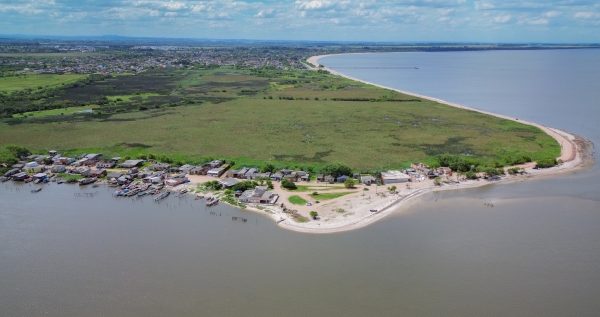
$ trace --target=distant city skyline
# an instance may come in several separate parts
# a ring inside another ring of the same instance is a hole
[[[95,36],[111,34],[124,36],[223,39],[346,41],[423,42],[503,42],[600,43],[600,2],[585,0],[559,0],[551,1],[529,0],[422,0],[377,1],[343,0],[247,1],[219,0],[197,1],[171,0],[167,1],[145,0],[122,1],[118,0],[97,1],[83,0],[34,0],[12,1],[0,0],[0,34],[75,36]]]

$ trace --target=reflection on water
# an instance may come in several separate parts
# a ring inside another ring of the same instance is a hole
[[[50,184],[37,194],[30,193],[31,185],[0,184],[0,316],[392,316],[539,316],[596,316],[600,306],[600,212],[598,167],[583,172],[562,177],[459,191],[433,193],[412,201],[392,216],[369,227],[350,232],[330,235],[309,235],[281,230],[267,217],[221,205],[208,209],[199,201],[171,196],[158,205],[147,197],[141,199],[113,198],[110,189]],[[597,112],[595,107],[580,125],[555,126],[580,133],[598,141]],[[465,63],[474,59],[483,73],[497,61],[505,62],[512,51],[474,58],[458,58]],[[452,65],[457,53],[439,53],[433,61],[441,65]],[[582,111],[594,106],[592,97],[579,95],[575,106]],[[362,55],[354,64],[387,63],[372,55]],[[531,51],[526,59],[559,59],[551,53]],[[426,67],[433,55],[422,53],[423,59],[399,64]],[[501,68],[506,79],[518,75],[518,70]],[[529,110],[533,113],[552,116],[551,112]],[[384,68],[381,78],[389,78]],[[599,72],[600,62],[592,65]],[[568,80],[561,89],[568,91]],[[582,59],[572,58],[571,65]]]

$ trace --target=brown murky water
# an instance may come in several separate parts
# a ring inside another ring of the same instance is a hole
[[[31,185],[0,184],[0,316],[401,316],[597,316],[600,308],[600,188],[598,167],[559,178],[428,195],[402,208],[397,214],[364,229],[333,235],[307,235],[281,230],[265,217],[224,206],[206,209],[198,200],[170,197],[158,205],[149,199],[115,199],[108,188],[87,188],[65,185],[49,185],[37,194],[30,193]],[[581,107],[580,124],[557,126],[599,140],[598,110],[593,97],[581,98],[572,107]],[[534,60],[554,61],[569,57],[537,52],[522,52],[535,55]],[[436,55],[440,65],[449,65],[455,53]],[[546,111],[547,122],[559,122],[561,113]],[[360,63],[367,65],[375,58],[364,54]],[[472,59],[483,64],[484,56]],[[422,64],[432,57],[425,55]]]

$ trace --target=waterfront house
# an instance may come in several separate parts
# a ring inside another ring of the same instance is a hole
[[[96,168],[104,169],[109,168],[113,168],[116,166],[116,162],[114,161],[101,161],[96,164]]]
[[[17,168],[14,168],[10,170],[5,173],[4,174],[5,177],[10,177],[21,172],[21,170]]]
[[[177,186],[181,184],[189,182],[189,180],[183,175],[176,175],[172,176],[166,180],[165,181],[165,185],[175,187],[173,186]]]
[[[218,181],[224,188],[230,188],[241,182],[239,179],[233,178],[226,178]]]
[[[385,185],[389,184],[402,183],[409,182],[411,178],[410,176],[400,171],[396,170],[391,170],[386,172],[382,172],[381,175],[382,183]]]
[[[184,164],[178,168],[178,172],[186,174],[189,174],[190,170],[195,167],[195,166],[188,164]]]
[[[143,166],[144,160],[127,160],[121,164],[120,163],[120,167],[125,168],[131,168]]]
[[[51,169],[51,172],[54,173],[65,173],[66,171],[66,166],[62,165],[53,165]]]
[[[26,180],[29,176],[28,174],[24,172],[19,172],[21,173],[14,174],[12,177],[13,180],[16,181],[22,181]]]
[[[246,203],[263,204],[275,204],[280,196],[268,190],[267,186],[257,186],[256,188],[249,190],[244,191],[239,198],[240,202]]]
[[[171,166],[170,164],[166,163],[155,163],[150,166],[150,168],[151,170],[156,171],[168,171]]]
[[[34,179],[34,181],[40,182],[44,182],[48,180],[48,175],[45,173],[35,173],[32,178]]]

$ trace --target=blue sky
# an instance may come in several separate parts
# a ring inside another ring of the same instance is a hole
[[[147,0],[107,0],[103,1],[81,0],[28,0],[14,1],[0,0],[0,34],[65,35],[98,35],[113,34],[131,36],[206,38],[232,39],[344,40],[371,41],[467,41],[502,42],[600,42],[600,0],[522,0],[381,0],[297,0],[283,1],[263,0],[259,1],[211,0],[169,0],[165,1]]]

